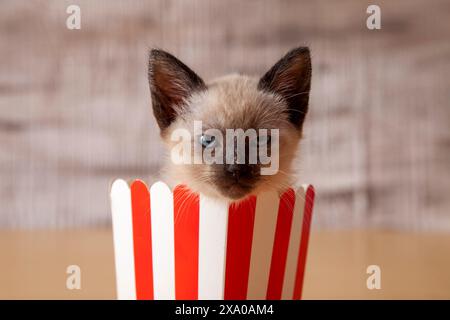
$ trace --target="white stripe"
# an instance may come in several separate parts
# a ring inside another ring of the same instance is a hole
[[[199,259],[198,296],[199,300],[212,299],[224,299],[224,293],[225,269],[226,249],[226,244],[228,217],[228,205],[226,202],[208,198],[200,194],[199,231]]]
[[[132,221],[131,194],[129,186],[124,180],[119,179],[114,181],[111,187],[111,200],[112,218],[114,245],[116,277],[116,282],[117,298],[121,300],[136,300],[135,277],[133,240]]]
[[[168,300],[175,299],[175,278],[174,245],[174,219],[173,194],[167,185],[159,181],[152,185],[150,191],[151,201],[151,222],[152,244],[153,273],[154,295],[155,300]]]
[[[252,247],[248,288],[247,299],[265,299],[266,297],[272,254],[275,232],[279,203],[279,196],[275,193],[265,193],[258,196],[256,205],[254,229],[253,234]]]
[[[300,244],[301,235],[302,231],[303,220],[305,201],[305,197],[307,185],[299,188],[296,193],[295,205],[293,213],[293,217],[291,230],[288,249],[286,265],[284,279],[283,283],[282,298],[284,300],[292,300],[293,296],[295,280]]]

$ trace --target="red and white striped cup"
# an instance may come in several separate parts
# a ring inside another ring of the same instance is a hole
[[[172,192],[164,182],[154,183],[149,190],[143,181],[136,180],[130,184],[120,179],[111,184],[111,197],[115,258],[117,297],[123,299],[300,299],[301,297],[315,189],[309,185],[304,185],[296,191],[290,189],[280,196],[274,193],[261,194],[238,203],[228,204],[193,193],[183,186],[177,186]]]

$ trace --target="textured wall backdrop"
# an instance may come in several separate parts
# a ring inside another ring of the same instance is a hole
[[[233,71],[260,75],[291,47],[307,43],[311,48],[313,56],[313,83],[310,114],[307,121],[301,161],[303,181],[315,184],[318,195],[314,223],[322,227],[380,227],[416,230],[450,230],[450,2],[417,0],[377,1],[382,13],[382,29],[373,31],[366,29],[366,9],[371,1],[105,1],[1,1],[0,18],[0,227],[98,226],[110,224],[108,196],[109,183],[116,177],[130,178],[154,176],[160,166],[162,149],[151,113],[146,71],[147,50],[154,46],[172,51],[207,80]],[[81,30],[68,30],[65,25],[67,7],[72,3],[81,7]]]

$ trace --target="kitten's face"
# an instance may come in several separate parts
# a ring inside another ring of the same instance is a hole
[[[273,67],[260,79],[237,75],[220,78],[209,84],[205,84],[196,74],[174,57],[160,50],[152,50],[150,58],[149,76],[154,114],[161,130],[161,135],[171,153],[180,145],[178,132],[184,132],[189,139],[190,160],[181,164],[176,164],[169,158],[164,170],[175,183],[188,185],[192,190],[211,196],[235,200],[270,189],[282,190],[290,185],[291,165],[296,153],[301,135],[303,122],[307,111],[311,72],[309,52],[307,48],[299,48],[291,51]],[[244,145],[239,145],[238,141],[244,132],[248,134]],[[235,130],[236,136],[226,136],[229,129],[242,129],[241,133]],[[217,161],[204,161],[206,155],[212,156]],[[266,154],[271,161],[261,159],[260,154]],[[243,154],[244,161],[238,162],[239,153]],[[256,158],[249,156],[253,151]],[[200,163],[194,159],[203,159]],[[197,126],[201,123],[201,129]]]

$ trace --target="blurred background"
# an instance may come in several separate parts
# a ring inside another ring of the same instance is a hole
[[[293,46],[308,45],[312,50],[313,76],[310,106],[302,146],[301,181],[316,185],[317,195],[309,263],[305,285],[305,298],[450,298],[450,250],[450,2],[445,0],[346,1],[212,1],[202,0],[180,1],[28,1],[21,0],[0,2],[0,260],[0,298],[114,298],[114,277],[108,189],[114,178],[150,180],[160,169],[163,149],[152,113],[147,78],[147,56],[149,48],[158,47],[173,53],[206,80],[233,72],[261,75]],[[365,289],[366,265],[383,264],[390,282],[379,293]],[[86,267],[85,288],[79,292],[65,290],[65,265],[78,262]],[[381,31],[366,28],[367,8],[371,3],[381,7]],[[81,7],[81,30],[70,30],[66,27],[67,7],[72,4]]]

